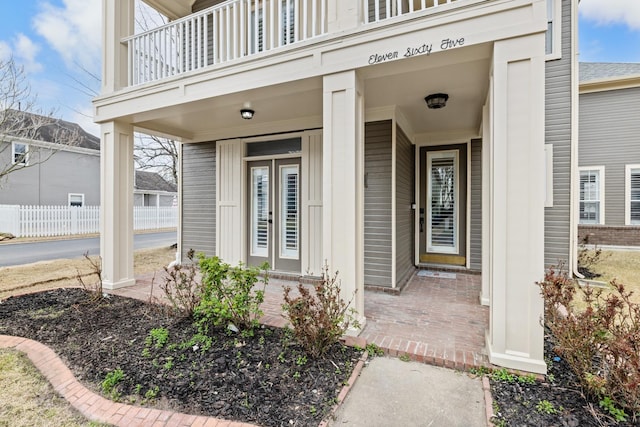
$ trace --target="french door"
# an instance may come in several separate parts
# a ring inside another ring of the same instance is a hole
[[[247,168],[248,177],[247,182],[248,231],[247,259],[248,265],[259,265],[267,261],[272,270],[301,273],[300,210],[300,158],[248,161]]]
[[[420,147],[420,196],[419,238],[420,262],[436,264],[466,265],[467,231],[466,221],[467,215],[467,144],[457,144],[444,146]]]

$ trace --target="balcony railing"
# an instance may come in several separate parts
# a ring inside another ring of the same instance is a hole
[[[365,13],[364,22],[367,23],[377,22],[391,18],[428,9],[432,9],[447,4],[454,3],[459,0],[363,0]]]
[[[327,30],[327,0],[231,0],[155,29],[126,39],[129,55],[129,85],[136,85],[176,75],[282,47],[325,34]]]
[[[323,35],[328,32],[328,0],[231,0],[149,31],[125,39],[128,48],[129,70],[128,82],[130,86],[146,83],[272,50]],[[365,12],[362,21],[364,25],[454,2],[457,0],[362,0]]]

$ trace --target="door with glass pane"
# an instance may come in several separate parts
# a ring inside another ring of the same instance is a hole
[[[420,166],[421,170],[420,223],[420,261],[428,263],[462,265],[466,265],[466,197],[467,193],[466,170],[466,146],[461,145],[442,147],[422,147]]]
[[[301,268],[300,247],[300,158],[293,159],[278,159],[263,161],[248,162],[248,198],[248,252],[247,261],[249,265],[259,265],[265,261],[269,263],[272,270],[300,273]]]

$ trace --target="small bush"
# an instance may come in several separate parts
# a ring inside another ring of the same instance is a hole
[[[226,324],[231,324],[241,329],[250,330],[258,324],[258,320],[263,314],[259,307],[264,300],[264,288],[268,282],[268,264],[262,265],[260,269],[253,267],[247,267],[241,264],[237,267],[232,267],[228,264],[224,263],[217,257],[207,257],[199,254],[199,265],[202,276],[202,292],[199,303],[194,310],[194,317],[201,332],[206,334],[210,325],[218,326]],[[253,290],[254,286],[258,283],[261,269],[263,273],[263,289]]]
[[[201,283],[197,279],[197,264],[194,259],[195,254],[193,249],[190,249],[187,254],[187,258],[189,262],[185,265],[177,265],[170,268],[165,267],[164,269],[167,274],[164,279],[164,283],[160,286],[165,296],[172,306],[177,312],[184,313],[187,317],[192,317],[196,306],[199,304],[202,291]]]
[[[588,393],[600,399],[609,398],[613,403],[608,407],[618,407],[640,415],[640,306],[630,300],[631,292],[627,292],[623,285],[614,281],[610,283],[613,291],[605,295],[601,290],[595,290],[589,287],[581,288],[564,273],[550,270],[539,284],[545,303],[545,325],[550,329],[556,340],[555,351],[566,360]],[[576,309],[574,302],[579,292],[586,307],[582,310]]]
[[[101,386],[103,392],[109,395],[112,399],[117,400],[120,395],[118,388],[119,383],[123,381],[125,376],[123,371],[119,368],[106,374],[105,379],[102,381]]]
[[[293,327],[294,335],[307,353],[313,357],[318,357],[325,353],[332,345],[338,341],[350,326],[359,327],[349,307],[349,303],[345,303],[340,297],[340,284],[337,278],[337,271],[332,277],[329,273],[328,266],[324,266],[321,282],[315,284],[313,293],[299,282],[298,287],[299,296],[295,297],[291,295],[291,287],[285,287],[284,292],[285,303],[283,307],[286,316]]]

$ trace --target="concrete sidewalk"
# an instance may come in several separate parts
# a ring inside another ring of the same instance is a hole
[[[474,379],[461,372],[414,362],[406,362],[393,358],[380,357],[372,359],[362,372],[339,409],[334,420],[329,423],[329,427],[387,427],[391,426],[460,427],[486,427],[487,423],[484,393],[481,378]]]

